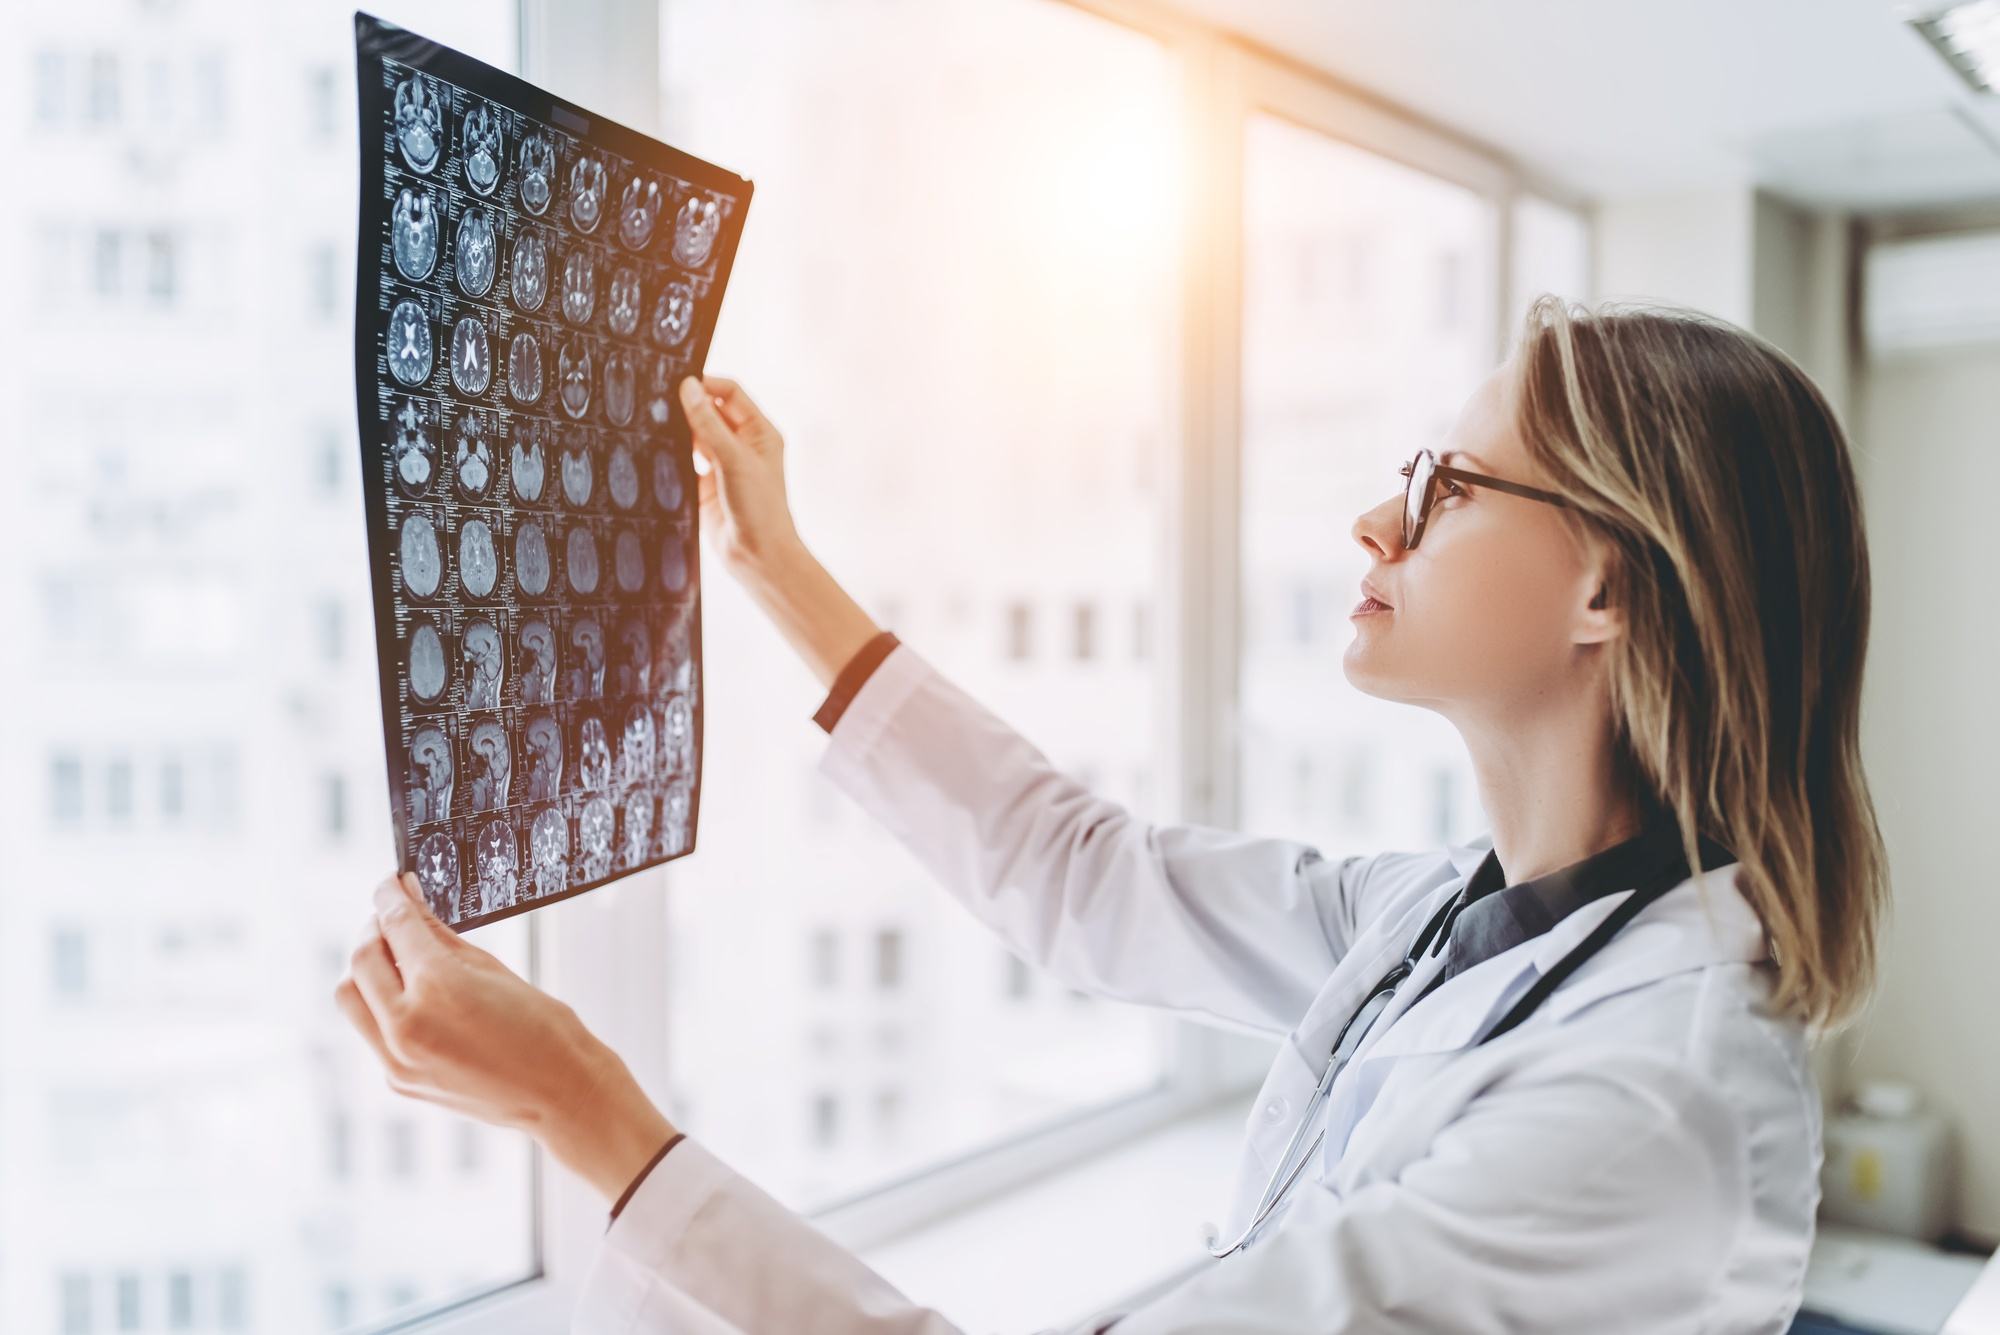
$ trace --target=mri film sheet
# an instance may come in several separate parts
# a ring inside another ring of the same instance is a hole
[[[355,375],[388,773],[400,868],[414,871],[434,912],[460,930],[524,911],[693,851],[699,805],[703,726],[699,564],[690,437],[674,386],[701,371],[752,191],[751,182],[586,111],[449,48],[358,13],[356,17],[361,153]]]

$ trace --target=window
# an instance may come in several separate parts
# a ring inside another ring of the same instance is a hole
[[[1139,649],[1109,657],[1095,613],[1082,627],[1072,610],[1174,602],[1170,497],[1180,442],[1182,67],[1175,51],[1149,35],[1051,0],[983,0],[969,7],[891,0],[854,8],[799,0],[667,0],[660,6],[663,122],[667,137],[756,176],[754,254],[732,285],[708,365],[741,381],[790,435],[788,490],[816,554],[869,607],[938,609],[898,633],[959,685],[1062,761],[1115,775],[1172,760],[1158,724],[1169,674]],[[705,652],[733,669],[709,677],[708,727],[738,743],[707,755],[698,857],[667,867],[669,930],[684,939],[668,995],[670,1085],[700,1110],[685,1127],[787,1204],[808,1210],[1048,1123],[1158,1088],[1169,1068],[1173,1026],[1158,1014],[1108,1003],[1063,1015],[1060,1026],[998,1029],[992,1060],[965,1063],[951,1054],[969,1030],[1018,1020],[990,971],[994,939],[870,819],[813,825],[799,784],[769,782],[772,774],[807,774],[826,740],[795,705],[797,668],[771,654],[768,627],[720,573],[704,585]],[[744,1061],[744,1052],[801,1053],[822,1024],[850,1032],[871,1084],[801,1091],[795,1064]],[[830,902],[848,923],[895,923],[894,936],[858,934],[865,990],[823,1001],[830,974],[805,926]],[[895,368],[897,411],[880,412],[884,386],[865,373],[830,376],[829,330],[873,366]],[[1057,1092],[1032,1073],[1054,1045],[1081,1077]],[[901,1089],[896,1136],[874,1136],[882,1085]],[[760,1132],[759,1108],[799,1107],[792,1134]],[[885,524],[882,496],[901,496]]]
[[[1073,632],[1072,647],[1074,657],[1079,661],[1088,661],[1096,655],[1096,608],[1087,601],[1074,605],[1072,626]]]
[[[353,5],[308,0],[259,25],[230,5],[46,6],[13,59],[10,108],[28,141],[35,186],[10,202],[25,260],[20,281],[0,289],[0,396],[18,406],[15,492],[32,498],[0,533],[0,557],[23,591],[0,672],[8,698],[38,703],[9,717],[8,747],[26,766],[0,909],[22,966],[0,1010],[0,1331],[320,1332],[387,1319],[392,1280],[420,1306],[530,1278],[537,1268],[535,1165],[520,1136],[495,1134],[476,1173],[428,1172],[418,1192],[399,1189],[377,1129],[389,1115],[410,1118],[409,1148],[447,1146],[456,1118],[388,1092],[378,1063],[329,1000],[390,844],[374,653],[324,657],[325,639],[372,624],[352,431]],[[517,67],[518,13],[508,4],[388,0],[390,19]],[[525,969],[531,928],[525,920],[481,932],[478,941]],[[306,124],[295,91],[328,70],[330,119]],[[311,253],[316,302],[344,318],[301,318],[302,260]],[[323,439],[343,452],[339,471],[317,477]],[[324,489],[324,515],[298,503]]]
[[[1497,207],[1487,194],[1310,128],[1297,116],[1258,113],[1249,121],[1245,137],[1242,476],[1241,812],[1244,825],[1314,839],[1327,851],[1421,845],[1470,834],[1437,778],[1466,764],[1456,735],[1439,716],[1326,686],[1352,630],[1330,624],[1352,606],[1369,560],[1349,534],[1354,517],[1399,489],[1398,465],[1420,446],[1436,446],[1436,404],[1460,404],[1498,360],[1493,337],[1499,285]],[[1358,249],[1369,253],[1370,282],[1322,292],[1295,282],[1299,255]],[[1311,791],[1314,773],[1364,774],[1370,805],[1325,802]]]

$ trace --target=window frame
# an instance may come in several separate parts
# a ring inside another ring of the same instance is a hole
[[[1519,294],[1512,264],[1514,203],[1529,194],[1590,218],[1582,200],[1477,142],[1344,85],[1338,79],[1150,0],[1044,0],[1070,6],[1158,41],[1178,65],[1185,94],[1180,432],[1164,481],[1171,535],[1168,596],[1148,629],[1161,657],[1160,717],[1170,781],[1160,804],[1161,818],[1230,826],[1239,818],[1240,737],[1236,724],[1241,646],[1241,461],[1244,138],[1251,116],[1269,113],[1472,190],[1494,206],[1495,357],[1506,344]],[[1175,1030],[1165,1075],[1158,1085],[877,1184],[810,1213],[814,1224],[851,1249],[874,1247],[1168,1125],[1201,1116],[1254,1091],[1274,1048],[1264,1036],[1180,1025]],[[537,914],[531,942],[540,978],[617,1051],[656,1098],[668,1089],[668,992],[660,965],[669,936],[670,865]],[[644,130],[657,130],[660,104],[659,0],[519,0],[523,77]],[[431,1333],[536,1331],[562,1325],[607,1222],[603,1202],[537,1155],[534,1175],[539,1273],[489,1293],[381,1329]]]

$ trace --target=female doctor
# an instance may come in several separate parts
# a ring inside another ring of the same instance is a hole
[[[1076,989],[1252,1026],[1283,1038],[1248,1120],[1235,1207],[1195,1276],[1134,1310],[1095,1317],[1078,1331],[1782,1332],[1798,1304],[1818,1197],[1820,1103],[1806,1059],[1807,1034],[1851,1020],[1870,986],[1887,873],[1856,744],[1870,586],[1859,500],[1842,429],[1809,378],[1765,341],[1689,311],[1569,308],[1544,298],[1510,358],[1471,396],[1438,455],[1419,451],[1403,486],[1351,526],[1369,561],[1343,669],[1359,690],[1438,711],[1464,736],[1492,834],[1443,851],[1326,855],[1302,843],[1147,821],[1088,791],[868,617],[806,550],[787,511],[780,434],[736,384],[715,377],[681,387],[701,459],[700,521],[717,555],[828,687],[822,771],[891,831],[1012,948]],[[385,882],[336,999],[401,1091],[528,1134],[603,1194],[613,1219],[580,1297],[578,1332],[942,1332],[952,1330],[673,1126],[576,1015],[431,918],[408,878]]]

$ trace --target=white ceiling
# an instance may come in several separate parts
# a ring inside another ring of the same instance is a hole
[[[1755,182],[1805,203],[1870,211],[2000,202],[2000,97],[1974,94],[1899,17],[1895,0],[1168,0],[1171,4],[1509,154],[1557,183],[1592,198]]]

